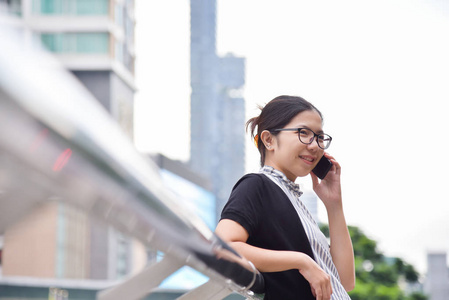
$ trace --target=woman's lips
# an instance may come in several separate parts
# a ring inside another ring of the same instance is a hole
[[[300,158],[305,162],[309,164],[313,164],[313,163],[315,160],[316,159],[312,156],[304,156],[300,155],[299,158]]]

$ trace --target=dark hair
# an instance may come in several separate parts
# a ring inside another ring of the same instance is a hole
[[[260,134],[265,130],[271,131],[271,130],[284,127],[298,114],[304,111],[316,111],[323,120],[321,112],[313,105],[309,102],[302,98],[297,96],[292,96],[282,95],[273,99],[263,107],[260,107],[261,111],[259,116],[249,119],[246,124],[246,131],[250,127],[252,137],[257,145],[261,157],[260,162],[262,167],[265,162],[265,153],[266,149],[264,144],[260,140]],[[278,135],[278,132],[270,132],[274,135]],[[257,126],[257,132],[255,131]]]

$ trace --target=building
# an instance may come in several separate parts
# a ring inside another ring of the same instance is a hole
[[[448,298],[449,292],[449,271],[447,263],[447,256],[446,252],[429,252],[427,255],[427,272],[425,281],[424,286],[424,292],[429,296],[429,300],[444,300]]]
[[[54,53],[67,69],[71,71],[111,114],[118,121],[125,132],[132,138],[133,134],[133,101],[135,89],[134,68],[135,55],[134,50],[134,0],[92,0],[88,1],[78,0],[0,0],[4,11],[6,6],[12,17],[9,23],[22,33],[27,40],[39,41],[49,50]]]
[[[236,57],[230,54],[224,57],[216,56],[216,1],[191,0],[191,86],[192,90],[191,99],[191,135],[190,164],[192,169],[210,179],[217,199],[217,216],[227,199],[234,184],[244,173],[245,102],[242,96],[242,90],[244,85],[245,63],[244,58]]]
[[[134,29],[135,25],[133,0],[93,0],[89,1],[75,0],[22,0],[23,18],[25,23],[49,50],[54,53],[58,58],[89,90],[119,123],[124,131],[131,137],[133,136],[133,103],[134,93],[136,89],[134,79]]]
[[[134,0],[0,0],[0,10],[8,13],[1,23],[8,25],[29,44],[40,43],[56,57],[92,94],[119,124],[129,138],[133,140],[133,105],[135,88],[134,77],[134,25]],[[17,223],[6,231],[2,238],[1,249],[1,269],[3,277],[20,276],[36,278],[116,280],[139,270],[144,267],[148,260],[147,250],[138,242],[108,226],[88,217],[85,213],[63,203],[49,203]]]

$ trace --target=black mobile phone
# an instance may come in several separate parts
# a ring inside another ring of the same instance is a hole
[[[324,179],[327,174],[331,168],[332,166],[332,162],[327,158],[323,155],[319,162],[318,163],[312,171],[318,178],[323,179]]]

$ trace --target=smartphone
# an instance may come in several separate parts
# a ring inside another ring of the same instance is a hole
[[[323,179],[324,179],[327,174],[331,168],[332,166],[332,162],[327,158],[323,155],[319,162],[318,163],[312,171],[318,178]]]

